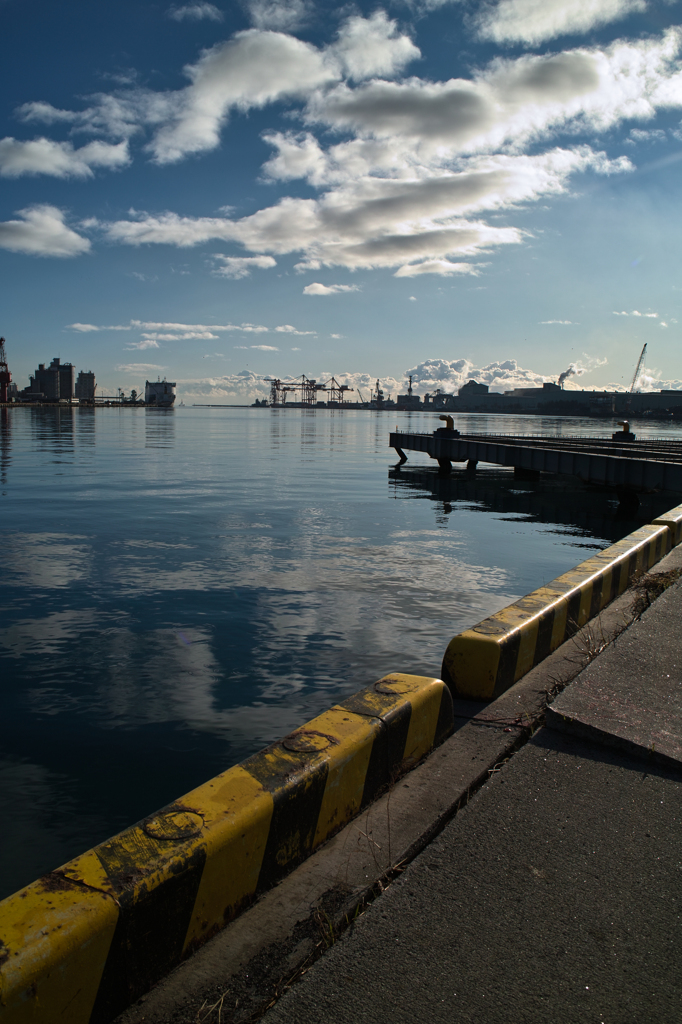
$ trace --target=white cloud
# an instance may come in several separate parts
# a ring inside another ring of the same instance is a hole
[[[143,340],[126,345],[125,348],[129,350],[136,350],[157,349],[160,347],[158,341],[152,338],[144,338]]]
[[[438,260],[428,259],[421,263],[404,265],[398,269],[394,275],[396,277],[412,277],[424,274],[435,274],[443,276],[449,276],[455,274],[471,274],[476,275],[478,272],[476,265],[462,262],[458,263],[453,263],[447,260],[441,259]]]
[[[258,345],[251,345],[249,348],[264,351],[279,351],[278,347],[262,344]]]
[[[616,312],[618,311],[613,311],[613,315],[622,316],[647,317],[645,318],[658,318],[659,314],[655,312],[647,313],[642,313],[638,310],[634,310],[630,312],[624,311]]]
[[[67,329],[72,329],[82,333],[85,333],[97,331],[128,331],[132,329],[130,325],[112,325],[100,326],[87,323],[75,323],[66,325]]]
[[[271,29],[281,31],[291,31],[304,23],[312,12],[313,6],[309,0],[247,0],[246,6],[254,26],[260,30]]]
[[[638,143],[655,142],[665,142],[668,137],[666,131],[662,129],[652,129],[648,130],[633,128],[630,132],[626,142]]]
[[[158,214],[133,213],[126,219],[100,226],[108,240],[130,245],[157,244],[190,247],[214,240],[241,244],[250,255],[216,258],[221,265],[215,272],[238,279],[256,267],[272,266],[278,254],[301,253],[298,271],[338,266],[350,269],[395,268],[397,276],[476,274],[471,258],[525,239],[517,227],[485,222],[484,212],[507,210],[569,192],[576,174],[615,174],[633,169],[626,157],[613,160],[585,145],[556,146],[556,133],[604,132],[628,118],[645,121],[666,108],[682,106],[681,29],[674,28],[656,37],[558,53],[495,60],[471,77],[436,83],[415,77],[396,82],[388,80],[419,53],[411,42],[382,11],[367,18],[347,17],[333,43],[321,49],[278,31],[254,28],[208,50],[185,70],[191,82],[185,89],[164,93],[133,89],[111,96],[100,96],[82,113],[62,111],[43,103],[25,105],[20,112],[26,120],[46,119],[88,130],[118,132],[123,139],[144,126],[156,132],[150,146],[161,164],[214,148],[231,109],[245,110],[288,98],[305,105],[306,132],[268,132],[264,136],[274,150],[262,171],[273,180],[303,179],[321,191],[316,198],[287,197],[242,219],[229,212],[209,217],[186,217],[172,211]],[[318,126],[344,132],[343,140],[324,145],[314,136]],[[353,86],[342,75],[373,80]],[[265,12],[266,4],[251,4],[252,16]],[[556,14],[557,4],[548,0],[546,6]]]
[[[161,164],[175,162],[192,153],[206,152],[218,147],[221,128],[231,109],[249,110],[288,96],[305,96],[314,89],[338,78],[338,70],[327,62],[324,55],[312,45],[281,33],[251,29],[236,34],[233,38],[206,51],[196,64],[186,67],[185,72],[192,80],[192,84],[174,95],[174,116],[160,128],[149,147],[156,161]]]
[[[327,286],[321,283],[316,282],[308,285],[302,290],[304,295],[326,296],[334,294],[359,291],[359,287],[355,285],[331,285]]]
[[[104,167],[110,169],[117,169],[127,166],[130,162],[128,143],[124,141],[117,144],[109,144],[99,141],[92,142],[76,150],[70,142],[55,142],[43,137],[28,141],[22,141],[7,137],[0,140],[0,176],[10,178],[31,175],[43,174],[61,178],[87,178],[93,176],[92,167]]]
[[[291,325],[280,325],[274,328],[276,332],[284,333],[302,336],[305,335],[314,335],[317,333],[313,331],[302,331],[298,330]]]
[[[475,19],[480,36],[498,43],[519,42],[532,45],[566,34],[579,34],[646,9],[646,0],[502,0],[494,6],[485,5]]]
[[[205,331],[190,331],[174,333],[146,333],[142,336],[149,341],[169,341],[192,340],[216,340],[219,336],[207,330]]]
[[[427,359],[406,371],[406,375],[412,375],[414,389],[420,394],[434,391],[438,388],[449,393],[454,393],[471,378],[489,386],[491,390],[500,392],[518,387],[540,386],[546,381],[556,379],[521,368],[515,359],[497,361],[481,366],[463,358],[458,360]]]
[[[330,50],[339,57],[349,78],[359,80],[371,77],[391,77],[401,71],[407,64],[420,57],[421,53],[408,36],[399,34],[396,22],[388,19],[384,11],[378,10],[368,18],[357,16],[351,16],[344,22],[339,31],[338,40]]]
[[[67,327],[83,333],[95,331],[122,331],[139,330],[144,338],[160,341],[213,339],[218,338],[216,332],[268,333],[269,327],[250,323],[209,325],[131,320],[128,324],[118,325],[97,325],[81,323],[71,324]]]
[[[550,320],[539,322],[543,325],[549,325],[553,324],[564,325],[575,325],[573,321],[567,320],[563,320],[553,319],[555,320]]]
[[[90,241],[69,228],[65,222],[65,214],[56,207],[46,204],[32,206],[17,212],[21,219],[0,222],[0,247],[15,252],[39,256],[72,257],[89,251],[91,247]]]
[[[251,251],[284,254],[298,251],[304,255],[296,270],[318,269],[321,265],[355,268],[402,267],[401,277],[424,273],[475,273],[471,264],[459,265],[450,259],[453,255],[472,256],[502,245],[517,244],[525,237],[517,228],[492,226],[479,219],[466,219],[473,213],[504,208],[565,192],[571,174],[590,168],[600,173],[623,169],[628,163],[609,162],[604,155],[585,146],[554,150],[533,156],[501,154],[468,158],[463,171],[447,171],[437,166],[416,168],[409,176],[393,177],[365,174],[340,183],[316,199],[283,198],[279,203],[236,221],[225,217],[188,218],[170,212],[159,215],[138,214],[136,218],[103,226],[109,239],[127,244],[174,244],[185,248],[213,239],[237,241]]]
[[[394,148],[400,140],[410,140],[415,151],[413,158],[451,157],[457,153],[489,152],[507,144],[517,152],[530,142],[548,137],[560,129],[570,131],[605,130],[628,118],[651,119],[658,109],[682,106],[682,77],[679,60],[682,31],[673,27],[657,37],[634,41],[617,41],[607,48],[582,48],[555,54],[527,55],[511,60],[498,59],[471,78],[432,83],[415,77],[401,82],[371,81],[352,90],[346,83],[312,96],[307,111],[311,125],[318,122],[355,133],[363,140],[392,140]]]
[[[115,366],[115,371],[120,372],[138,374],[164,370],[166,367],[161,365],[142,363],[128,363]]]
[[[213,270],[214,274],[234,279],[240,279],[250,275],[251,269],[264,269],[276,266],[276,261],[273,257],[264,255],[252,257],[231,257],[220,254],[213,254],[212,259],[220,261],[222,265]]]
[[[168,17],[179,22],[185,20],[192,20],[197,21],[202,20],[223,21],[223,13],[217,7],[210,3],[197,0],[196,1],[182,6],[174,6],[168,9],[167,13]]]

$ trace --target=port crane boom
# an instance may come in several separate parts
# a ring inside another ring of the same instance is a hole
[[[634,393],[644,362],[647,349],[647,343],[645,343],[641,351],[632,381],[631,386],[629,390],[630,394]]]

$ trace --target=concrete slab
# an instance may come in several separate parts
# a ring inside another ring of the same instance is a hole
[[[264,1017],[263,1024],[543,1024],[678,1024],[682,1016],[679,866],[682,855],[682,831],[679,827],[682,773],[644,766],[634,758],[543,729],[511,759],[334,945]]]
[[[678,581],[660,596],[650,608],[590,664],[547,709],[546,722],[548,727],[622,749],[635,756],[661,764],[682,765],[682,591],[682,581]]]

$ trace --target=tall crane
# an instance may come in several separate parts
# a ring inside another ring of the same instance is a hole
[[[634,393],[644,362],[647,349],[647,343],[645,343],[641,351],[632,381],[631,386],[629,390],[630,394]]]
[[[645,343],[640,354],[630,388],[627,394],[625,405],[626,416],[629,416],[632,397],[642,370],[647,349],[647,343]],[[628,426],[624,426],[624,430],[629,430],[629,423]]]
[[[12,379],[8,366],[5,350],[5,341],[4,337],[0,337],[0,402],[5,403],[9,401],[9,385]]]

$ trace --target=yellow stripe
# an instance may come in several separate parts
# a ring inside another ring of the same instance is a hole
[[[410,767],[424,757],[433,746],[443,697],[444,684],[439,680],[431,679],[430,684],[413,687],[409,694],[412,709],[409,728],[405,744],[403,759],[404,768]],[[415,681],[421,677],[408,676],[404,677]]]
[[[590,580],[581,586],[581,597],[578,616],[578,624],[582,627],[589,619],[592,599],[593,587],[593,580]]]
[[[203,814],[205,827],[206,862],[183,949],[184,953],[229,922],[255,893],[273,811],[273,797],[241,766],[236,766],[190,793],[183,801]]]
[[[12,1024],[30,1024],[62,1020],[71,1024],[88,1024],[119,913],[117,904],[105,893],[69,882],[65,874],[54,872],[0,904],[0,950],[8,955],[0,970],[0,1000],[2,1020]],[[97,875],[97,859],[92,851],[77,859],[84,868],[90,859],[92,874]]]
[[[329,761],[328,776],[313,843],[315,848],[359,812],[373,743],[380,728],[379,720],[363,717],[336,707],[315,720],[314,728],[334,736],[337,742]]]

